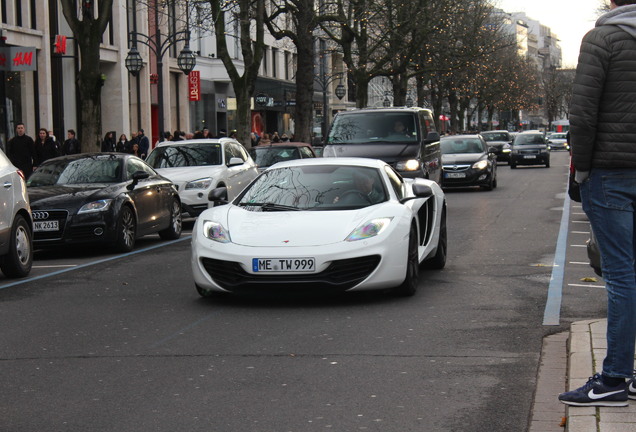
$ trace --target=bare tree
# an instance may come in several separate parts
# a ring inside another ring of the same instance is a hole
[[[265,0],[236,0],[232,2],[227,2],[223,0],[208,0],[211,10],[218,56],[222,61],[232,83],[237,102],[237,139],[246,146],[250,147],[251,114],[250,101],[255,91],[255,85],[265,48],[264,38],[265,20]],[[236,22],[240,47],[243,60],[243,70],[241,74],[229,51],[227,37],[228,32],[227,25],[231,22]]]
[[[80,115],[78,130],[78,137],[85,151],[96,151],[100,148],[101,128],[101,92],[103,83],[100,65],[100,45],[102,41],[102,36],[112,16],[113,0],[101,0],[95,17],[95,0],[85,0],[81,2],[81,17],[77,17],[77,2],[73,0],[61,0],[63,14],[67,21],[79,46],[80,68],[77,81],[80,105],[79,109]]]

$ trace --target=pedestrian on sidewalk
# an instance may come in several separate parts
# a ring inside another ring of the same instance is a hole
[[[570,136],[576,181],[580,184],[582,205],[597,239],[602,261],[602,271],[608,295],[607,316],[607,350],[601,373],[597,373],[581,388],[559,395],[559,400],[565,404],[577,406],[628,406],[628,399],[636,399],[633,377],[636,334],[636,272],[635,268],[636,230],[636,103],[636,70],[633,66],[636,62],[636,0],[611,0],[610,11],[599,18],[594,29],[583,38],[572,94],[570,113]]]

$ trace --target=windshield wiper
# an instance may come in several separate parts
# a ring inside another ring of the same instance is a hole
[[[241,202],[238,206],[245,207],[250,207],[252,206],[257,207],[261,207],[263,211],[300,211],[301,209],[297,207],[278,204],[270,202],[265,203],[261,203]]]

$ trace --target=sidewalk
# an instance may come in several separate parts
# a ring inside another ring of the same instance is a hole
[[[630,401],[629,407],[571,407],[558,402],[557,395],[566,390],[563,383],[567,383],[567,390],[578,388],[586,382],[595,373],[601,370],[606,347],[606,318],[576,322],[571,325],[570,331],[550,336],[545,338],[539,371],[532,418],[529,432],[554,432],[558,431],[575,432],[636,432],[636,401]]]

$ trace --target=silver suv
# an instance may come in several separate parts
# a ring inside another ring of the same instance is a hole
[[[32,233],[32,221],[29,201],[26,189],[24,174],[13,165],[4,153],[0,149],[0,202],[5,203],[6,206],[0,214],[0,268],[6,277],[13,278],[25,277],[30,273],[33,260]]]

